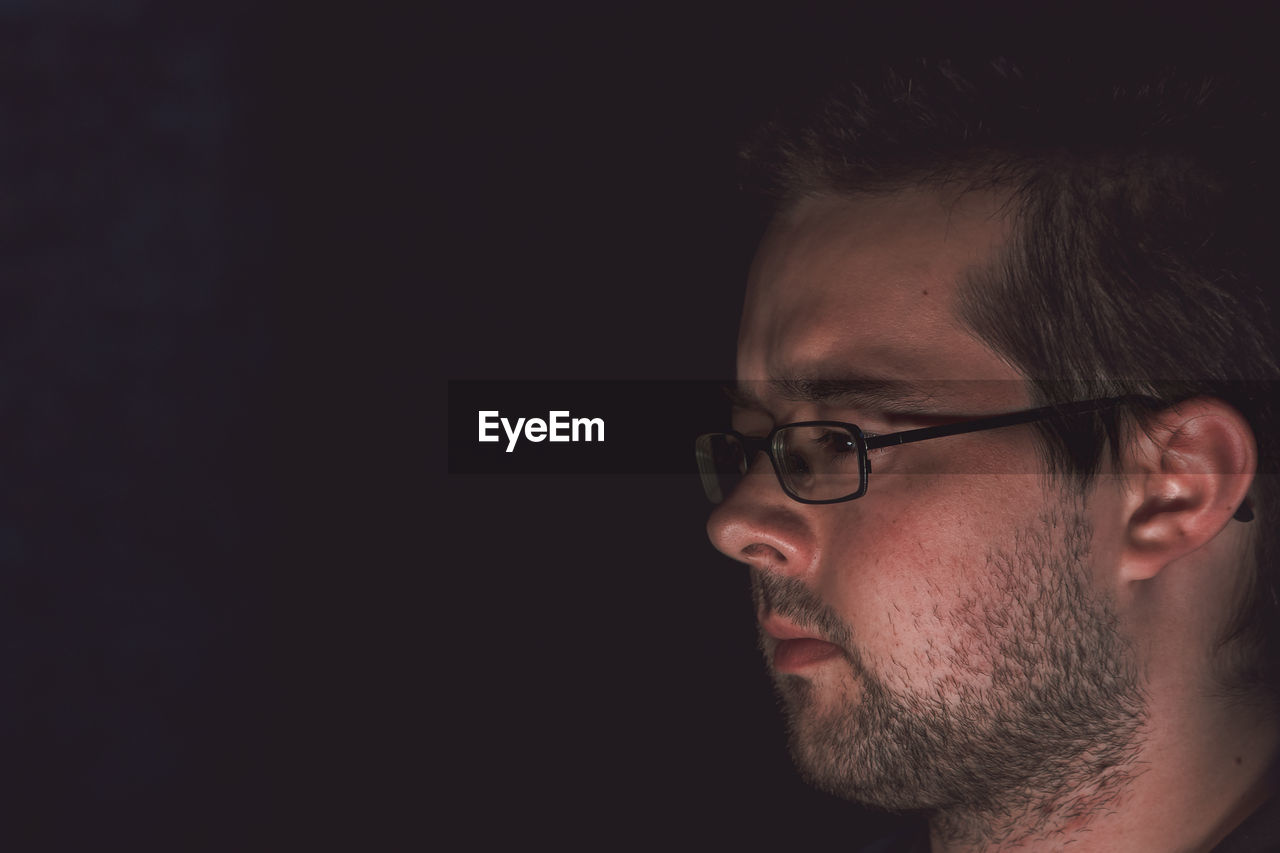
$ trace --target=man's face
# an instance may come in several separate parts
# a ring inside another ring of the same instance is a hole
[[[807,506],[785,496],[763,454],[708,524],[717,548],[750,566],[765,656],[787,706],[794,756],[813,783],[840,795],[897,809],[993,808],[1022,792],[1028,801],[1105,773],[1127,758],[1142,711],[1134,668],[1091,567],[1110,559],[1106,495],[1084,500],[1045,475],[1032,428],[1024,426],[943,438],[874,452],[867,495],[846,503]],[[738,351],[739,385],[759,405],[735,409],[734,427],[747,435],[763,435],[779,424],[809,420],[845,420],[877,434],[1031,407],[1028,389],[1018,372],[961,325],[956,308],[966,272],[989,265],[1008,236],[996,198],[976,193],[952,200],[924,191],[866,200],[808,200],[778,218],[758,253],[749,285]],[[779,380],[831,380],[820,393],[799,393]],[[875,380],[878,393],[857,393],[873,386],[854,382],[849,393],[828,394],[846,380]]]

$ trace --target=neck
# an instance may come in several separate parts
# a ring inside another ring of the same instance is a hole
[[[1271,769],[1280,741],[1280,729],[1274,716],[1255,707],[1217,700],[1199,709],[1174,713],[1150,706],[1146,724],[1135,733],[1130,754],[1102,769],[1094,757],[1083,755],[1073,772],[1062,773],[1060,779],[1088,781],[1066,782],[1057,790],[1020,792],[1002,801],[1000,808],[981,812],[958,810],[936,813],[930,820],[931,849],[936,853],[1061,850],[1069,844],[1073,853],[1096,851],[1209,851],[1276,791]]]

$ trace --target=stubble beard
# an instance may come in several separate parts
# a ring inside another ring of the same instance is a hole
[[[791,751],[798,768],[810,783],[831,794],[894,812],[927,812],[936,831],[956,841],[985,842],[1050,831],[1054,822],[1069,818],[1079,825],[1112,805],[1134,772],[1144,716],[1144,702],[1132,651],[1120,636],[1111,604],[1088,591],[1085,563],[1092,531],[1079,510],[1069,514],[1047,513],[1033,526],[1017,531],[1009,547],[988,551],[986,582],[952,613],[956,635],[984,638],[950,650],[949,670],[924,693],[893,685],[865,666],[850,629],[797,579],[752,572],[755,599],[781,615],[815,627],[844,650],[849,673],[844,685],[816,684],[801,676],[772,674],[787,713]],[[975,685],[972,675],[979,668],[991,675]],[[815,695],[818,690],[839,692],[835,699]]]

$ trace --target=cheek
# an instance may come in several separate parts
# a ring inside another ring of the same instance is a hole
[[[822,595],[836,606],[850,629],[865,667],[888,686],[929,692],[951,692],[956,682],[977,686],[989,681],[992,657],[998,646],[1004,614],[1016,607],[1012,591],[1003,587],[992,564],[992,552],[1013,547],[1017,530],[1035,519],[1045,506],[1041,478],[1028,476],[952,476],[914,477],[903,475],[878,503],[845,522],[831,537],[832,547],[821,574]]]

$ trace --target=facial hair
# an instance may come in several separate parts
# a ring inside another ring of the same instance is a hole
[[[810,783],[834,795],[893,811],[926,811],[957,840],[1005,836],[1033,815],[1069,814],[1076,818],[1106,805],[1132,768],[1145,711],[1132,650],[1119,634],[1111,602],[1089,592],[1085,563],[1092,531],[1078,510],[1064,520],[1058,512],[1045,514],[1036,525],[1017,531],[1008,547],[988,550],[983,582],[958,602],[951,614],[955,637],[978,637],[955,645],[926,691],[914,691],[902,684],[889,685],[882,673],[898,671],[894,661],[872,668],[856,643],[856,633],[798,579],[752,571],[756,606],[810,628],[842,648],[854,684],[822,683],[822,689],[841,691],[836,701],[817,702],[815,682],[799,675],[772,674],[786,709],[793,759]],[[989,673],[989,679],[973,679],[975,672]]]

